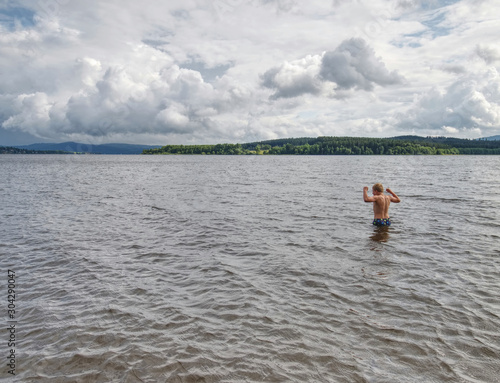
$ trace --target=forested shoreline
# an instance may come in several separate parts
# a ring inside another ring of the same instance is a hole
[[[496,155],[500,154],[500,140],[478,140],[437,137],[401,136],[392,138],[335,137],[297,138],[280,139],[240,144],[192,145],[167,145],[157,149],[144,150],[142,154],[203,155],[345,155]]]
[[[23,149],[14,147],[10,147],[0,146],[0,154],[70,154],[67,152],[62,151],[46,150],[37,150]]]

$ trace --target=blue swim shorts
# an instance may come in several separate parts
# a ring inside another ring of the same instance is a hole
[[[391,222],[389,218],[386,218],[382,219],[378,218],[373,220],[373,225],[376,226],[390,226],[391,224]]]

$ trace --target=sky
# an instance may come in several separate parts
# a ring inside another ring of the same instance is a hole
[[[290,137],[345,136],[382,137],[409,135],[478,138],[500,134],[500,0],[246,0],[171,0],[167,1],[147,0],[0,0],[0,145],[74,141],[95,144],[115,142],[158,145],[187,144],[240,143]]]

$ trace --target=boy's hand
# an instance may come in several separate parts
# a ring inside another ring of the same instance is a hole
[[[390,188],[387,188],[386,191],[387,192],[391,194],[393,194],[393,193]]]
[[[369,188],[365,186],[363,189],[363,197],[365,202],[375,202],[375,201],[374,197],[370,197],[368,196],[368,192]]]

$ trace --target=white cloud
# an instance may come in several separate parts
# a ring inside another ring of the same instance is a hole
[[[0,131],[24,132],[55,142],[69,139],[157,143],[230,142],[291,136],[318,135],[360,135],[385,136],[408,132],[440,132],[471,137],[483,132],[499,135],[498,103],[500,48],[497,41],[499,2],[491,0],[433,1],[323,1],[261,0],[173,1],[166,2],[121,0],[74,2],[64,0],[42,1],[15,0],[0,6]],[[16,14],[22,14],[25,19],[16,21]],[[17,13],[9,13],[14,6]]]
[[[428,92],[417,97],[409,110],[398,115],[399,125],[402,129],[408,129],[426,134],[438,134],[464,132],[475,133],[479,131],[486,132],[495,132],[500,123],[500,75],[494,67],[479,73],[470,73],[460,77],[456,81],[446,88],[434,87]]]
[[[189,117],[185,113],[185,109],[181,106],[170,106],[162,110],[157,114],[156,119],[160,127],[168,127],[175,131],[182,132],[185,130],[182,128],[186,128],[189,122]]]
[[[460,131],[457,128],[449,126],[443,126],[442,128],[444,132],[445,132],[452,135],[456,134]]]
[[[326,52],[323,57],[320,75],[326,80],[334,82],[341,89],[350,89],[354,88],[368,91],[373,90],[375,84],[382,86],[401,84],[404,78],[394,71],[389,72],[382,61],[376,56],[374,51],[369,47],[363,39],[354,38],[345,41],[336,49],[332,52]]]
[[[326,96],[325,89],[335,89],[334,93],[337,97],[352,89],[369,91],[373,90],[375,85],[385,86],[403,83],[403,77],[395,72],[389,72],[382,61],[376,56],[374,51],[366,43],[363,39],[353,38],[342,42],[335,50],[326,52],[321,55],[309,56],[303,59],[292,62],[286,62],[279,67],[273,68],[265,72],[262,78],[264,86],[276,90],[271,98],[294,97],[306,94],[317,95],[321,93]]]
[[[283,97],[294,97],[309,93],[312,94],[319,94],[322,88],[322,81],[319,76],[322,62],[322,55],[317,55],[313,56],[308,56],[302,59],[291,62],[286,62],[280,66],[268,70],[262,76],[262,83],[265,87],[276,90],[272,97],[275,99]]]
[[[11,116],[4,121],[3,126],[6,128],[15,128],[19,127],[24,131],[30,133],[35,133],[39,130],[42,131],[46,130],[50,125],[50,116],[49,114],[51,106],[45,93],[38,92],[31,94],[23,94],[11,99],[10,107],[15,111]]]

